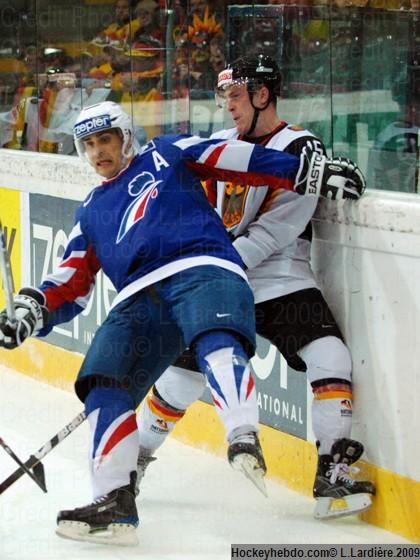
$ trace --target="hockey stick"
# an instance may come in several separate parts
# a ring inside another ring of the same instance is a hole
[[[1,220],[0,221],[0,267],[2,272],[3,282],[3,289],[5,297],[7,314],[8,319],[12,326],[16,323],[16,317],[13,299],[13,280],[10,261]]]
[[[41,460],[54,448],[77,428],[87,418],[84,411],[79,414],[68,424],[48,441],[33,455],[31,455],[27,461],[23,465],[23,466],[17,469],[6,479],[0,483],[0,495],[27,472],[23,467],[27,469],[36,469],[41,464]]]
[[[3,288],[6,304],[6,309],[8,321],[11,325],[13,327],[16,322],[16,317],[13,298],[13,280],[11,266],[2,224],[0,219],[0,266],[3,282]],[[45,492],[47,492],[45,481],[44,469],[42,463],[39,463],[36,468],[33,469],[33,472],[22,462],[1,437],[0,439],[0,444],[13,460],[19,465],[23,472],[30,476],[35,483]]]
[[[16,322],[16,317],[13,298],[13,280],[11,266],[2,224],[0,219],[0,265],[3,282],[3,289],[5,297],[7,318],[12,327],[13,327]],[[35,483],[45,492],[47,492],[45,481],[44,469],[42,463],[40,463],[34,468],[32,470],[24,464],[2,438],[0,438],[0,444],[13,460],[19,465],[23,472],[30,476]]]
[[[55,447],[86,419],[86,413],[83,411],[51,439],[24,463],[20,460],[7,444],[0,437],[0,444],[11,457],[19,464],[19,468],[0,484],[0,494],[3,492],[24,474],[28,474],[40,487],[45,492],[47,492],[44,470],[41,459]],[[13,280],[9,256],[6,243],[1,220],[0,221],[0,264],[3,280],[3,285],[6,302],[6,308],[8,320],[13,326],[16,322],[16,317],[13,298]]]
[[[20,467],[42,490],[46,493],[47,489],[45,483],[44,469],[43,468],[42,463],[38,463],[38,468],[32,472],[17,456],[0,436],[0,444],[3,448],[8,454]]]

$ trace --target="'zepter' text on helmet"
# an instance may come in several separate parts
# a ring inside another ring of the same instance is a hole
[[[84,108],[79,115],[76,121],[73,129],[75,146],[79,156],[83,158],[87,156],[82,140],[90,135],[111,129],[118,129],[121,134],[123,142],[122,147],[122,154],[124,159],[130,158],[133,154],[133,134],[132,121],[128,114],[124,112],[118,104],[107,101]]]

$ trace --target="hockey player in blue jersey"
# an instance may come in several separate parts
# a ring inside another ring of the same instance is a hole
[[[265,465],[258,439],[258,412],[254,385],[248,362],[255,345],[254,300],[246,279],[243,263],[217,215],[209,204],[198,176],[249,182],[271,188],[298,189],[309,196],[358,197],[365,187],[358,168],[346,161],[333,161],[307,152],[299,158],[238,141],[208,140],[187,136],[158,137],[135,154],[131,121],[117,104],[106,102],[82,110],[73,130],[78,154],[92,165],[105,180],[89,194],[76,213],[75,225],[58,268],[44,278],[39,288],[23,288],[15,298],[17,323],[11,324],[6,312],[0,313],[0,345],[12,350],[32,335],[44,336],[57,324],[70,320],[85,308],[100,267],[116,287],[117,294],[108,317],[97,331],[76,379],[75,392],[84,403],[91,431],[90,465],[94,502],[84,507],[59,512],[57,534],[71,539],[118,544],[133,544],[137,542],[135,530],[139,522],[134,493],[139,442],[135,410],[154,382],[187,346],[193,348],[199,367],[207,376],[218,412],[225,426],[231,463],[262,488]]]

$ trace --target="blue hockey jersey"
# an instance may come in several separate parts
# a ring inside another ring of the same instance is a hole
[[[232,180],[244,184],[267,185],[271,188],[292,189],[299,162],[296,157],[260,146],[238,141],[208,140],[191,136],[161,136],[148,143],[118,175],[94,188],[77,210],[75,224],[58,268],[44,279],[40,287],[46,296],[47,306],[51,313],[49,329],[54,325],[71,319],[86,306],[95,281],[95,275],[101,267],[118,291],[114,305],[149,285],[190,267],[211,264],[228,269],[246,278],[241,258],[234,248],[220,219],[209,203],[207,198],[214,202],[214,192],[205,193],[199,178],[214,177],[221,180]]]

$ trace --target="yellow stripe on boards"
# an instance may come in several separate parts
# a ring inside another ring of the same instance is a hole
[[[370,523],[384,528],[390,531],[403,536],[416,543],[420,543],[420,482],[397,474],[393,472],[371,464],[363,463],[363,473],[367,473],[370,479],[375,482],[377,493],[373,500],[373,505],[367,512],[361,515],[362,519]]]
[[[83,360],[83,356],[44,342],[39,339],[34,338],[30,338],[19,348],[12,351],[8,350],[0,350],[0,363],[10,368],[18,371],[24,374],[62,389],[73,391],[74,383]]]
[[[371,508],[360,516],[363,520],[400,535],[414,542],[420,542],[420,482],[408,478],[367,463],[360,460],[362,475],[374,481],[378,489]],[[261,444],[263,449],[268,470],[267,477],[280,481],[287,486],[308,496],[312,496],[312,489],[316,467],[316,450],[314,445],[308,442],[266,426],[262,426],[260,433]],[[197,402],[189,408],[182,421],[176,424],[173,435],[185,443],[203,448],[219,455],[226,456],[227,443],[225,443],[223,426],[212,406],[202,402]]]

